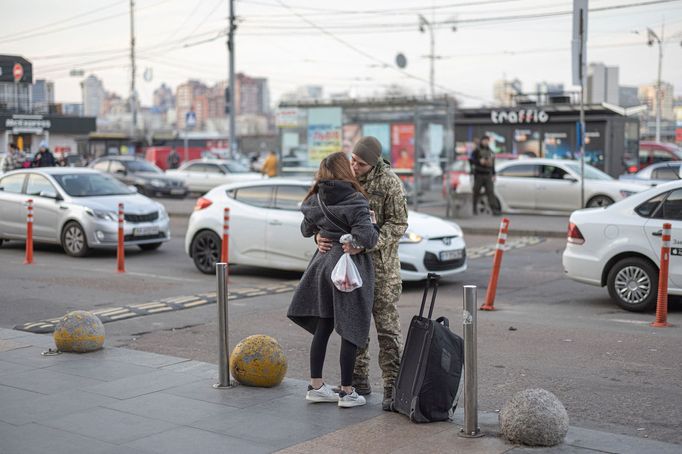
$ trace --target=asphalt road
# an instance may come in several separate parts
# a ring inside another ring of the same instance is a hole
[[[606,290],[574,283],[564,278],[560,259],[565,240],[549,239],[540,243],[514,249],[505,253],[496,302],[496,312],[478,312],[479,376],[479,405],[482,410],[498,410],[514,392],[530,387],[542,387],[555,393],[564,403],[574,425],[682,444],[682,399],[681,372],[682,304],[671,302],[669,319],[675,327],[656,330],[648,326],[654,315],[623,312],[609,300]],[[173,239],[155,252],[143,252],[134,247],[126,250],[126,274],[116,274],[115,251],[100,251],[85,259],[68,258],[57,246],[36,246],[35,265],[23,265],[23,243],[13,242],[0,247],[0,326],[10,328],[22,323],[57,317],[72,309],[96,309],[136,304],[215,290],[215,277],[200,274],[182,249],[186,220],[173,218]],[[216,305],[133,318],[106,324],[108,345],[121,346],[217,363]],[[311,336],[285,319],[291,292],[238,299],[230,302],[230,346],[251,334],[268,334],[278,339],[287,353],[290,377],[305,379],[308,374],[307,352]],[[492,261],[489,256],[470,260],[468,272],[442,282],[435,314],[448,316],[454,331],[461,333],[462,284],[479,285],[479,302],[483,301]],[[300,274],[236,266],[230,274],[230,290],[257,288],[274,284],[295,283]],[[401,319],[405,333],[411,316],[417,311],[421,293],[420,284],[405,284],[400,304]],[[338,382],[338,339],[333,335],[325,372],[330,383]],[[494,244],[495,237],[467,235],[469,251]],[[380,390],[380,373],[374,361],[370,380]],[[376,342],[372,341],[372,354],[376,359]]]

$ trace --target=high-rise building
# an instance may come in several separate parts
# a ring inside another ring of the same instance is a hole
[[[50,106],[55,104],[54,85],[53,81],[48,81],[44,79],[37,79],[32,87],[32,98],[33,110],[37,113],[50,113]]]
[[[97,116],[101,115],[104,101],[106,97],[106,93],[102,81],[92,74],[85,79],[81,83],[83,106],[83,112],[85,116]]]
[[[186,129],[186,124],[185,120],[188,112],[194,111],[196,121],[194,129],[202,129],[205,122],[208,117],[208,100],[206,95],[208,90],[207,86],[201,82],[196,80],[190,80],[185,83],[179,85],[176,90],[176,109],[177,125],[178,129]]]
[[[518,79],[511,80],[501,79],[494,82],[493,89],[493,97],[495,104],[501,107],[508,107],[514,105],[515,96],[522,93],[522,82]]]
[[[602,63],[589,63],[586,87],[586,102],[589,104],[600,104],[604,102],[616,105],[619,105],[619,68],[616,66],[607,66]]]
[[[619,101],[618,105],[625,107],[630,107],[637,106],[642,104],[638,96],[638,87],[632,86],[619,86]]]
[[[32,86],[33,81],[32,74],[32,66],[31,62],[19,56],[7,55],[0,55],[0,111],[15,113],[31,113],[32,108],[31,104]],[[21,79],[15,82],[14,73],[14,68],[20,68],[22,75]]]
[[[674,98],[674,88],[672,84],[664,82],[661,82],[661,118],[667,120],[673,120],[674,118],[673,104]],[[656,83],[649,85],[641,85],[639,88],[639,97],[643,104],[648,106],[647,116],[655,118],[657,105],[656,88]]]
[[[156,89],[153,93],[153,106],[161,112],[166,112],[170,110],[175,108],[175,97],[171,88],[164,83]]]
[[[100,113],[102,116],[113,115],[121,115],[125,113],[130,111],[130,103],[117,94],[116,93],[108,92],[105,96],[102,102]]]
[[[256,78],[250,77],[242,73],[236,74],[235,95],[235,106],[237,115],[248,114],[267,115],[270,111],[270,97],[267,78]]]
[[[227,118],[226,109],[227,99],[226,90],[228,89],[228,85],[227,81],[220,81],[210,88],[209,89],[207,94],[208,108],[208,118]]]

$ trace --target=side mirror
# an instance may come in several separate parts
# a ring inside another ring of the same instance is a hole
[[[45,190],[40,191],[39,196],[41,197],[53,199],[57,200],[62,199],[54,189],[47,189]]]
[[[130,191],[133,192],[137,193],[138,192],[138,188],[136,186],[132,185],[129,185],[127,186]]]
[[[115,174],[122,175],[124,176],[127,175],[127,171],[124,169],[117,169],[115,172]]]
[[[572,175],[568,174],[564,174],[563,179],[570,182],[574,183],[578,182],[578,179],[574,178]]]

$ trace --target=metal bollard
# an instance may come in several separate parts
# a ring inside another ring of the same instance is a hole
[[[464,350],[464,426],[461,430],[459,436],[467,438],[475,438],[483,436],[478,425],[477,391],[477,335],[476,331],[477,315],[477,287],[473,285],[464,285],[464,292],[463,328]]]
[[[218,322],[219,340],[219,383],[213,385],[215,389],[231,387],[229,365],[229,351],[228,306],[228,294],[227,279],[228,267],[226,263],[216,263],[217,289]]]

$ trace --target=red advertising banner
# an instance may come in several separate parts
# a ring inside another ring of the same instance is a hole
[[[679,144],[682,143],[682,128],[676,128],[676,132],[675,137],[676,137],[675,141]]]
[[[415,131],[414,124],[407,124],[392,124],[391,129],[391,155],[392,167],[398,169],[414,169],[415,151],[414,141]]]

